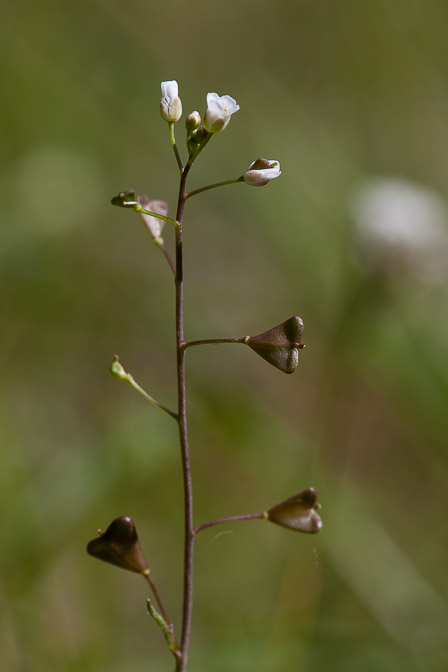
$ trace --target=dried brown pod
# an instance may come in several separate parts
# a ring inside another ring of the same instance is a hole
[[[267,511],[267,519],[276,524],[298,531],[309,533],[316,533],[320,531],[322,527],[322,521],[317,511],[321,506],[317,501],[318,493],[314,488],[310,487],[276,505]]]
[[[245,342],[259,355],[271,364],[280,370],[289,374],[294,372],[298,365],[299,355],[299,349],[306,347],[301,343],[304,327],[302,319],[298,316],[293,316],[284,322],[274,327],[267,331],[252,337],[248,337]]]
[[[144,557],[135,526],[131,518],[126,516],[122,516],[114,519],[105,532],[99,531],[100,536],[90,541],[87,546],[87,552],[92,556],[114,565],[134,572],[141,573],[148,572],[148,565]]]

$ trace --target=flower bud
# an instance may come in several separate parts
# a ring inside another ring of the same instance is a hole
[[[190,157],[194,157],[198,155],[206,145],[212,136],[203,126],[199,126],[199,127],[191,132],[187,137],[187,146]]]
[[[200,115],[198,111],[192,111],[187,117],[185,122],[187,133],[187,137],[195,130],[200,126],[202,120]]]
[[[116,206],[122,207],[126,207],[134,209],[138,206],[137,195],[134,189],[129,189],[119,193],[119,194],[111,199],[111,203]]]
[[[167,217],[168,207],[166,202],[159,200],[150,200],[145,194],[137,197],[138,203],[145,209]],[[153,216],[140,212],[139,214],[143,222],[147,228],[151,236],[155,239],[160,237],[165,222]]]
[[[92,556],[114,565],[137,573],[143,573],[148,572],[148,565],[144,557],[137,534],[135,526],[131,518],[123,516],[115,519],[103,534],[99,529],[100,536],[90,541],[87,547],[87,552]]]
[[[289,374],[294,372],[298,365],[299,354],[298,349],[305,347],[301,342],[304,328],[302,319],[298,316],[293,316],[284,322],[267,331],[255,336],[246,338],[245,342],[259,355],[271,364],[282,371]]]
[[[240,109],[240,107],[232,97],[228,95],[220,96],[216,93],[207,93],[207,108],[204,117],[203,124],[205,129],[210,133],[219,133],[223,131],[230,121],[231,115]]]
[[[161,88],[162,96],[160,104],[160,109],[163,119],[168,122],[177,122],[180,118],[182,114],[182,104],[178,94],[178,83],[174,80],[161,82]]]
[[[268,160],[263,158],[259,158],[252,163],[243,175],[244,181],[251,186],[265,186],[269,181],[278,177],[281,175],[280,165],[278,161],[272,160]]]
[[[267,515],[267,519],[276,524],[298,531],[309,533],[316,533],[320,531],[322,527],[322,521],[317,511],[321,507],[317,500],[318,493],[314,488],[310,487],[287,499],[268,510]]]
[[[129,375],[124,369],[119,361],[118,357],[119,356],[115,355],[112,362],[110,366],[110,373],[115,377],[121,380],[129,380]]]

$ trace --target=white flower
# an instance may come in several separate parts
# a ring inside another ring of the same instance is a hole
[[[448,211],[446,203],[439,195],[420,185],[398,178],[385,178],[367,180],[356,193],[352,203],[352,211],[355,219],[359,257],[364,266],[372,270],[385,272],[394,275],[412,275],[424,280],[439,281],[446,277],[448,270]]]
[[[281,175],[280,165],[278,161],[274,160],[268,160],[263,158],[259,158],[253,162],[246,171],[243,176],[245,182],[251,186],[262,186],[268,184],[269,181],[278,177]]]
[[[223,131],[230,121],[231,115],[238,111],[240,107],[232,97],[228,95],[220,96],[216,93],[207,93],[207,108],[204,117],[203,124],[205,129],[210,133],[218,133]]]
[[[174,80],[161,82],[161,88],[162,96],[160,104],[160,109],[163,119],[168,122],[175,122],[179,120],[182,114],[182,104],[178,94],[178,83]]]
[[[139,204],[145,209],[164,216],[167,216],[168,210],[168,206],[166,202],[159,200],[151,200],[146,196],[139,196],[138,199]],[[165,222],[153,216],[142,213],[138,213],[153,238],[160,238],[163,227]]]

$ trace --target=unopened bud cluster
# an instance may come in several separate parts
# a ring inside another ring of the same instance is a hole
[[[207,103],[205,112],[202,118],[198,111],[191,112],[187,117],[185,122],[187,137],[187,145],[190,157],[195,157],[205,146],[212,135],[218,134],[225,130],[230,122],[232,115],[241,108],[234,98],[227,94],[221,96],[215,92],[208,92],[206,99]],[[252,162],[240,179],[250,186],[264,186],[281,174],[279,161],[259,158]],[[182,113],[182,104],[178,94],[178,85],[176,80],[161,82],[161,88],[162,96],[160,106],[162,116],[169,124],[178,121]]]
[[[241,108],[231,96],[227,95],[220,96],[216,93],[212,92],[207,94],[207,105],[203,120],[203,127],[207,133],[214,134],[222,132],[229,124],[231,116]],[[174,80],[169,81],[165,81],[161,83],[161,91],[162,95],[160,103],[160,108],[163,119],[169,123],[177,122],[182,117],[182,103],[178,93],[178,83]],[[200,115],[196,110],[188,115],[186,125],[188,134],[197,129],[202,121]]]

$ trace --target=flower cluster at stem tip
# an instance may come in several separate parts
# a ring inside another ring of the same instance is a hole
[[[206,142],[212,135],[220,133],[228,126],[232,115],[241,108],[230,94],[221,96],[215,92],[209,92],[206,97],[207,103],[206,109],[202,119],[198,111],[191,112],[186,119],[187,141],[192,156],[202,149]],[[281,175],[280,165],[278,161],[259,158],[253,161],[238,181],[242,181],[251,186],[263,186]],[[178,121],[182,114],[182,103],[178,93],[178,83],[174,80],[160,82],[162,95],[160,105],[161,114],[164,120],[171,124]]]

